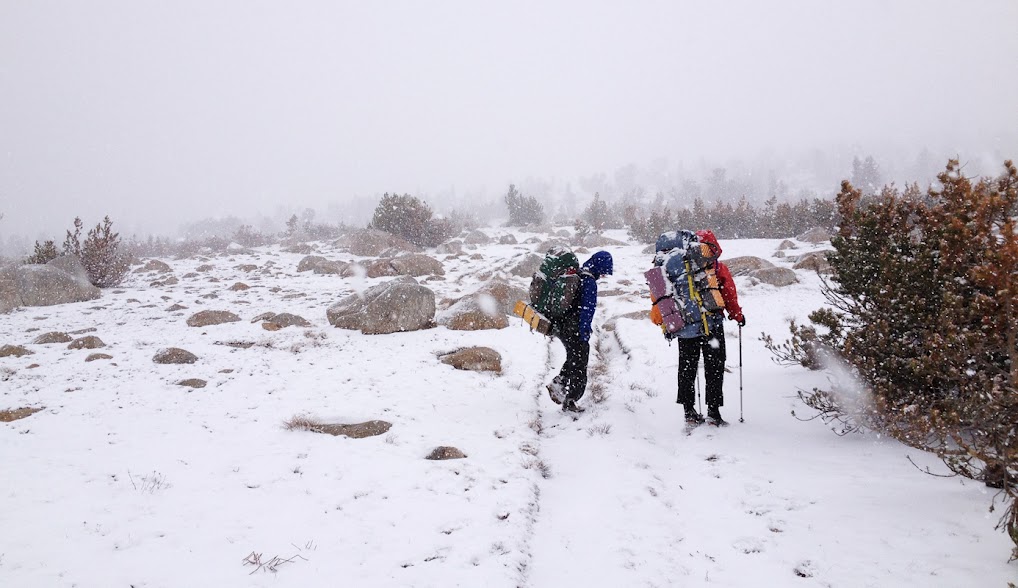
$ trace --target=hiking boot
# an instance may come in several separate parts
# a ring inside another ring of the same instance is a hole
[[[718,407],[709,407],[706,422],[711,425],[716,426],[728,426],[728,422],[723,419],[720,414]]]
[[[555,381],[547,385],[549,395],[553,402],[557,404],[562,404],[566,396],[565,392],[561,384]]]
[[[562,404],[562,410],[570,412],[581,413],[585,411],[582,407],[578,406],[575,400],[571,398],[567,398]]]
[[[706,422],[703,416],[690,406],[685,408],[685,419],[687,424],[696,425]]]

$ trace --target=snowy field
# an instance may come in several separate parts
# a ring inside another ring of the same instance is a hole
[[[167,274],[132,273],[122,287],[88,303],[22,309],[0,317],[0,344],[24,345],[35,354],[0,359],[0,408],[41,407],[33,416],[0,425],[0,587],[21,587],[531,587],[799,586],[806,587],[1001,587],[1018,580],[1018,564],[1007,564],[1011,543],[994,528],[998,514],[987,512],[993,491],[976,482],[926,476],[908,461],[943,472],[937,459],[876,435],[838,437],[820,422],[795,419],[811,413],[797,400],[796,391],[827,383],[826,374],[775,365],[759,338],[762,331],[786,340],[788,319],[800,319],[823,303],[817,276],[799,271],[799,284],[781,289],[736,278],[748,323],[742,334],[744,423],[740,423],[739,328],[727,321],[726,429],[700,427],[687,436],[676,397],[677,351],[649,321],[617,317],[649,308],[642,273],[650,264],[641,244],[607,248],[615,257],[616,274],[601,281],[584,414],[575,419],[557,409],[544,389],[565,357],[561,345],[530,331],[514,316],[502,330],[454,331],[441,327],[408,333],[371,336],[330,327],[324,311],[332,302],[389,278],[346,278],[295,271],[302,256],[271,246],[236,255],[166,261],[180,282],[169,286],[149,286]],[[489,244],[443,260],[445,278],[421,281],[442,301],[475,292],[484,273],[503,272],[536,246]],[[297,414],[345,424],[380,419],[393,423],[387,434],[360,439],[284,429],[283,423]],[[491,346],[502,355],[501,375],[457,370],[438,361],[437,355],[470,345]],[[68,350],[66,344],[31,344],[43,332],[92,330],[107,346],[97,350]],[[789,262],[773,257],[778,240],[722,241],[723,259],[752,254],[788,268]],[[313,324],[269,332],[250,320],[263,312],[292,312]],[[187,327],[185,320],[199,310],[231,310],[244,320],[207,327]],[[200,357],[193,365],[158,365],[151,358],[165,347],[183,347]],[[466,459],[424,460],[434,447],[449,445],[464,451]],[[336,260],[358,259],[329,243],[316,243],[317,254]],[[176,385],[186,377],[208,380],[204,389]],[[85,362],[96,351],[113,359]],[[792,254],[821,248],[802,243]],[[229,289],[238,281],[252,287],[241,292]],[[530,280],[506,275],[524,289]]]

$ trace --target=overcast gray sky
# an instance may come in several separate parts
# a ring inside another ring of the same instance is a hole
[[[131,228],[174,229],[180,221],[232,213],[270,212],[278,205],[310,206],[384,191],[423,192],[448,188],[502,190],[509,181],[529,176],[571,177],[656,159],[719,158],[840,144],[869,145],[886,139],[920,149],[930,138],[957,136],[961,147],[999,141],[1002,131],[1018,132],[1018,1],[817,1],[613,2],[450,2],[183,0],[155,2],[135,0],[45,1],[0,0],[0,213],[0,235],[19,230],[62,230],[76,214],[91,224],[107,213]]]

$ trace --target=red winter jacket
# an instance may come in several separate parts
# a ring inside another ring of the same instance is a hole
[[[737,292],[734,280],[730,271],[724,263],[717,261],[715,267],[715,271],[718,279],[721,292],[729,318],[740,323],[744,318],[742,310],[738,302]],[[722,250],[715,236],[711,230],[700,230],[695,233],[702,242],[706,242],[715,246],[719,257]]]

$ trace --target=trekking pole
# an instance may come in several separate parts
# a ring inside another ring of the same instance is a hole
[[[739,388],[740,394],[740,414],[739,421],[740,423],[744,422],[743,413],[743,372],[742,349],[742,327],[740,324],[739,329],[739,364],[740,384]]]
[[[697,411],[702,414],[702,409],[700,391],[699,365],[697,367],[696,380],[696,386],[697,404],[698,406]]]

